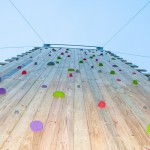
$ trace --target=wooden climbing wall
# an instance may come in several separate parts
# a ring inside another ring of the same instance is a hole
[[[20,55],[19,59],[0,67],[0,75],[1,79],[0,86],[1,90],[0,99],[0,150],[146,150],[150,149],[150,131],[149,127],[150,121],[150,83],[145,76],[124,63],[118,59],[103,51],[80,49],[50,48],[44,48],[42,47],[24,56]],[[68,71],[69,68],[75,69],[71,71]]]

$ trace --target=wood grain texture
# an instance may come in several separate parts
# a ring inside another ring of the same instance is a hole
[[[110,54],[103,52],[103,55],[100,55],[101,51],[82,49],[69,49],[67,54],[65,48],[58,49],[57,47],[55,52],[50,47],[49,49],[41,48],[26,55],[3,66],[0,66],[0,77],[4,77],[0,83],[0,87],[6,88],[7,92],[5,95],[0,95],[0,150],[146,150],[150,149],[150,135],[147,131],[147,125],[150,124],[150,83],[147,78],[147,77],[119,59],[113,60]],[[33,132],[30,127],[30,122],[38,120],[43,123],[43,130],[39,132]],[[53,92],[62,90],[65,94],[65,98],[57,98],[53,97]],[[73,77],[69,77],[68,68],[80,69],[80,73],[72,72]],[[97,105],[101,101],[105,101],[106,107],[102,109]],[[47,62],[54,62],[55,66],[48,66]],[[133,80],[137,80],[139,84],[135,85],[131,84]],[[20,65],[24,65],[23,69],[14,70]],[[28,71],[26,75],[20,74],[24,70]],[[111,69],[115,71],[115,75],[110,74]],[[59,55],[61,58],[58,64],[56,62]],[[42,88],[42,85],[47,85],[47,88]],[[98,63],[103,63],[103,66],[99,66]],[[78,63],[83,60],[83,64]],[[117,65],[119,67],[113,67],[113,65]],[[63,51],[64,55],[60,55]],[[91,59],[91,55],[95,55]],[[33,64],[37,61],[37,65]],[[101,69],[101,73],[97,72]],[[116,80],[120,78],[120,82]],[[68,54],[72,57],[67,57]]]

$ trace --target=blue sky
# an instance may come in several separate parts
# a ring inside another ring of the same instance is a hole
[[[83,1],[75,0],[77,1],[69,0],[44,0],[40,1],[34,0],[12,0],[28,20],[43,38],[46,43],[60,43],[75,44],[94,45],[103,46],[106,41],[124,24],[149,0],[128,0],[124,1],[114,0],[81,0]],[[118,36],[105,47],[105,49],[113,51],[137,54],[142,55],[150,56],[150,4],[144,10],[144,11],[137,16]],[[0,47],[19,46],[26,46],[30,45],[41,46],[42,42],[40,41],[22,18],[14,8],[8,0],[1,0],[0,5],[0,16],[1,20],[0,29]],[[150,73],[150,59],[146,58],[117,54],[127,60],[136,64],[141,68],[147,69]],[[0,61],[4,61],[5,59],[10,58],[25,51],[29,50],[29,48],[17,48],[15,49],[0,49]]]

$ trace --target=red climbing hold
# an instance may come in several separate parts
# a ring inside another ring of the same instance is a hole
[[[82,59],[85,60],[86,60],[86,58]]]
[[[21,69],[21,66],[16,67],[19,69]]]
[[[69,77],[73,77],[72,72],[71,74],[70,72]]]
[[[101,101],[98,103],[98,107],[103,108],[105,108],[106,104],[104,101]]]
[[[24,69],[22,72],[22,75],[26,75],[27,73]]]

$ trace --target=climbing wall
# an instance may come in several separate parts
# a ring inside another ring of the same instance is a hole
[[[146,150],[150,149],[150,83],[145,76],[109,53],[105,51],[96,50],[59,48],[50,48],[41,47],[32,50],[19,56],[13,61],[0,67],[0,150]]]

